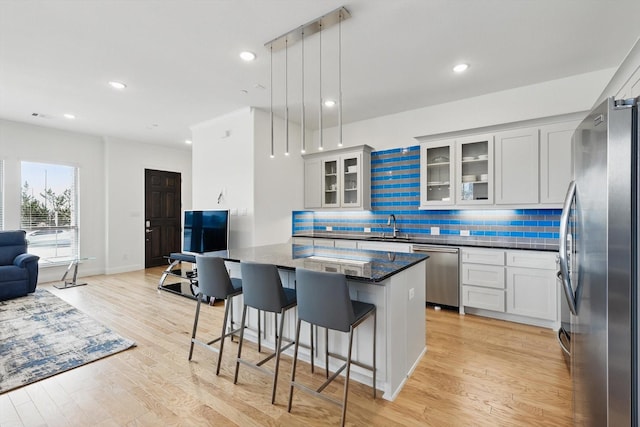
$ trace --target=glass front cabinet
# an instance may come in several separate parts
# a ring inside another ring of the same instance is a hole
[[[447,140],[445,141],[424,142],[421,146],[421,171],[420,175],[421,181],[421,207],[426,207],[436,205],[453,205],[455,202],[455,169],[454,165],[455,157],[454,153],[455,147],[455,140]]]
[[[494,177],[493,168],[493,135],[479,135],[456,140],[457,161],[456,176],[456,184],[457,204],[493,204],[493,181]]]
[[[305,173],[305,208],[370,209],[370,155],[372,148],[366,145],[345,149],[334,150],[330,152],[309,154],[304,156],[305,162],[305,170],[309,169],[310,173]],[[320,176],[315,177],[312,166],[320,160]],[[320,188],[320,200],[316,201],[315,197],[306,197],[315,194],[316,188]]]

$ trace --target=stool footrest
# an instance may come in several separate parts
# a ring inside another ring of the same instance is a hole
[[[329,402],[335,404],[339,406],[342,406],[342,402],[338,400],[326,395],[321,393],[318,391],[308,387],[300,383],[298,383],[293,381],[289,384],[292,386],[304,391]]]
[[[352,359],[351,364],[358,366],[362,368],[367,369],[373,371],[373,366],[365,364],[361,362],[356,361]],[[346,362],[347,358],[346,357],[335,353],[329,352],[328,353],[329,356]]]

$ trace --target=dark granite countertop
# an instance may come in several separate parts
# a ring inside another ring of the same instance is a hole
[[[331,232],[318,232],[311,234],[298,234],[292,235],[292,237],[346,240],[371,241],[394,243],[401,243],[418,244],[440,246],[467,247],[487,248],[496,249],[510,249],[558,252],[557,246],[537,246],[525,245],[521,246],[516,243],[495,241],[490,242],[484,241],[475,241],[467,237],[453,236],[449,237],[441,236],[437,238],[431,237],[414,237],[401,233],[398,238],[384,237],[379,233],[363,234],[347,234]]]
[[[317,270],[342,272],[351,280],[379,283],[403,270],[427,259],[428,255],[420,253],[406,253],[356,249],[336,248],[310,245],[288,244],[278,244],[262,246],[227,250],[207,253],[206,256],[219,256],[230,261],[248,261],[273,264],[282,269],[293,270],[297,267]]]

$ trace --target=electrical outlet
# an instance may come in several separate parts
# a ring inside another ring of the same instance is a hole
[[[414,288],[410,288],[409,291],[409,300],[412,300],[413,299],[415,294],[415,290]]]
[[[332,226],[326,226],[326,231],[332,231]]]
[[[371,233],[371,228],[369,227],[365,227],[364,230],[365,233]]]
[[[430,230],[430,234],[435,236],[436,235],[440,235],[440,228],[438,227],[431,227]]]
[[[460,230],[460,236],[462,236],[466,237],[470,236],[470,231],[468,230]]]

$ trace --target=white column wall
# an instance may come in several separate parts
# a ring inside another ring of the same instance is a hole
[[[295,123],[289,123],[289,156],[285,156],[284,120],[280,118],[274,118],[274,134],[275,158],[270,158],[271,139],[270,134],[270,113],[255,109],[254,114],[254,134],[255,206],[255,245],[261,245],[287,242],[291,235],[291,212],[303,208],[304,175],[303,162],[300,151],[301,147],[301,132],[300,125]]]
[[[230,237],[229,246],[233,248],[254,246],[254,178],[253,155],[253,114],[250,108],[245,108],[197,125],[192,128],[193,209],[232,209],[230,220]]]
[[[182,200],[182,209],[191,209],[192,191],[191,151],[187,149],[176,149],[110,137],[106,137],[104,150],[105,174],[105,195],[107,216],[105,233],[106,269],[107,274],[145,269],[145,169],[154,169],[180,173],[182,178],[181,196]]]

